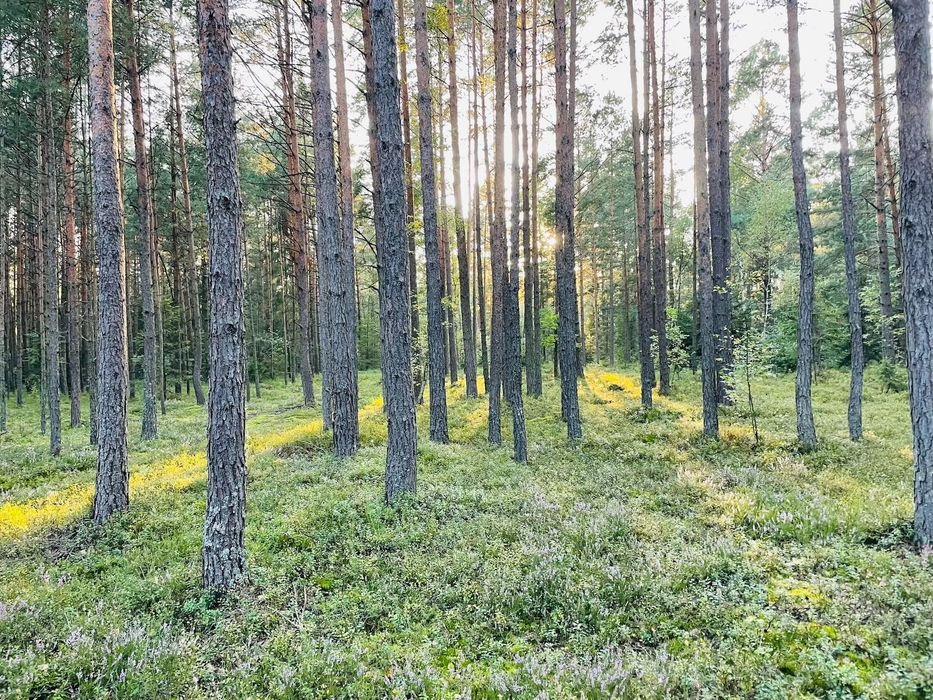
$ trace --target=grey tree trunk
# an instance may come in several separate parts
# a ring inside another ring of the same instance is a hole
[[[170,42],[170,68],[173,106],[179,158],[179,170],[182,192],[186,248],[185,268],[186,290],[188,297],[188,317],[190,326],[192,363],[191,378],[197,404],[202,406],[205,400],[202,385],[203,335],[203,324],[197,270],[191,205],[189,172],[178,76],[174,22],[172,11],[174,5],[170,4],[169,38]]]
[[[59,230],[57,168],[52,156],[55,151],[55,142],[53,126],[53,105],[50,82],[45,83],[45,114],[44,133],[41,137],[41,150],[44,187],[47,203],[43,225],[43,241],[45,337],[46,399],[48,404],[50,449],[51,456],[58,456],[61,451],[60,380],[59,355],[60,341],[59,318],[59,249],[61,234]],[[45,77],[50,81],[52,74],[50,51],[50,20],[47,5],[43,19],[43,36],[42,44]]]
[[[340,279],[334,287],[340,291],[336,303],[339,308],[332,313],[334,319],[332,344],[333,368],[332,399],[333,405],[335,450],[339,454],[354,454],[359,444],[357,347],[357,307],[355,293],[355,242],[348,110],[344,61],[341,5],[340,0],[332,0],[337,110],[340,198],[340,222],[336,260],[339,264],[337,273]]]
[[[338,203],[331,101],[326,0],[312,0],[309,4],[309,33],[311,44],[311,72],[312,109],[316,191],[317,241],[322,300],[320,326],[328,330],[322,336],[323,344],[327,344],[322,353],[326,357],[324,385],[328,387],[330,418],[335,454],[342,458],[356,453],[359,439],[356,352],[356,319],[352,264],[352,235],[348,241],[338,221]]]
[[[478,310],[478,322],[480,338],[480,359],[483,375],[484,385],[488,392],[489,380],[488,372],[489,368],[487,338],[486,300],[482,246],[483,231],[479,174],[479,128],[480,75],[485,71],[477,55],[477,35],[478,21],[475,0],[471,0],[471,55],[473,66],[473,173],[474,188],[473,197],[474,221],[474,240],[475,254],[474,258],[475,280],[475,288]]]
[[[408,247],[404,190],[404,170],[396,41],[395,13],[392,0],[372,0],[364,3],[371,11],[372,72],[377,174],[381,196],[378,212],[377,236],[381,238],[377,250],[380,275],[380,320],[382,351],[382,370],[388,427],[388,440],[385,479],[385,499],[390,504],[407,492],[414,492],[416,487],[416,417],[411,372],[411,327],[408,276]]]
[[[647,408],[652,406],[652,388],[654,381],[654,366],[651,348],[651,337],[653,309],[651,298],[651,273],[649,259],[649,239],[646,206],[646,195],[642,156],[638,152],[633,159],[634,167],[636,222],[638,244],[637,249],[637,291],[639,350],[641,389],[641,404]],[[638,104],[638,83],[636,65],[634,10],[632,0],[626,0],[629,52],[629,67],[632,101],[632,140],[637,152],[641,131]]]
[[[532,296],[533,304],[532,319],[533,323],[532,372],[528,381],[528,391],[530,395],[541,396],[543,390],[542,373],[542,332],[540,320],[542,302],[540,270],[538,187],[539,142],[541,102],[539,93],[538,50],[538,0],[532,0],[532,32],[531,65],[532,72],[531,85],[532,92],[531,121],[530,204],[531,230],[531,254]]]
[[[519,93],[517,77],[517,42],[518,24],[516,0],[508,0],[508,45],[507,49],[511,136],[511,189],[509,261],[504,300],[505,340],[504,384],[506,398],[511,410],[513,427],[513,457],[516,462],[523,463],[527,462],[527,442],[522,390],[522,371],[521,332],[519,306],[519,264],[522,229],[521,225],[522,199],[519,112]]]
[[[813,266],[814,248],[802,140],[800,60],[798,33],[798,0],[787,0],[787,17],[789,52],[790,88],[790,132],[791,154],[800,255],[800,283],[797,344],[798,355],[795,396],[798,438],[803,447],[811,448],[816,446],[816,434],[813,416],[811,390],[813,366],[813,327],[814,273]]]
[[[837,113],[838,117],[842,226],[843,232],[851,355],[850,364],[850,391],[848,409],[848,424],[850,437],[854,442],[862,438],[862,396],[864,357],[858,274],[856,264],[855,237],[856,233],[851,178],[845,78],[844,49],[840,0],[834,0],[834,27]]]
[[[707,127],[705,123],[699,0],[689,0],[690,38],[691,52],[690,65],[693,117],[695,214],[696,218],[695,234],[697,257],[699,324],[699,339],[701,351],[701,376],[703,407],[703,429],[705,438],[719,439],[716,372],[716,350],[714,334],[714,321],[709,198],[706,145]]]
[[[447,0],[448,28],[447,42],[449,73],[449,116],[451,127],[451,132],[455,210],[454,215],[455,221],[459,293],[464,359],[464,374],[466,382],[466,397],[477,398],[475,338],[473,332],[473,322],[470,303],[470,287],[469,254],[466,236],[465,222],[462,216],[463,208],[460,167],[461,167],[458,110],[457,66],[456,57],[456,14],[454,0]]]
[[[890,272],[890,259],[886,212],[885,132],[884,87],[882,83],[881,63],[882,59],[881,41],[882,27],[878,11],[878,0],[868,0],[867,10],[871,45],[873,130],[874,180],[874,201],[878,254],[878,268],[880,315],[882,342],[882,357],[885,362],[893,363],[896,359],[893,330],[894,318]]]
[[[730,167],[731,155],[730,112],[730,0],[720,0],[720,47],[718,69],[720,78],[719,89],[719,130],[720,166],[719,183],[721,191],[720,200],[720,218],[719,247],[714,253],[714,282],[718,303],[716,322],[718,370],[718,399],[721,404],[731,405],[734,388],[734,368],[732,326],[731,263],[732,216],[731,211],[731,176]]]
[[[565,0],[554,0],[555,95],[557,120],[555,132],[557,186],[555,193],[555,228],[557,236],[556,257],[556,289],[558,316],[557,343],[555,358],[559,357],[562,415],[567,424],[568,438],[574,440],[582,438],[582,426],[577,388],[578,372],[577,334],[578,330],[575,260],[575,237],[573,211],[574,181],[573,176],[573,122],[568,83],[567,14]]]
[[[245,328],[243,306],[243,232],[236,135],[232,65],[232,42],[227,0],[196,0],[207,176],[208,239],[210,264],[210,345],[207,464],[207,502],[202,553],[202,584],[208,590],[226,592],[246,575],[246,557],[244,542],[246,483],[245,434]]]
[[[73,106],[68,106],[65,112],[63,134],[64,196],[65,215],[64,220],[64,245],[66,280],[67,310],[68,381],[70,402],[70,427],[78,427],[81,423],[81,360],[80,305],[77,269],[76,234],[76,213],[73,135],[74,129],[72,112]],[[66,26],[62,57],[64,94],[71,94],[72,86],[71,34],[68,25],[68,14],[66,9],[65,14]]]
[[[447,405],[446,400],[444,338],[444,312],[441,284],[441,267],[437,213],[437,189],[435,181],[431,89],[431,71],[427,33],[426,0],[414,0],[414,23],[418,90],[417,103],[418,111],[423,220],[426,262],[426,283],[430,401],[430,437],[433,442],[448,443]]]
[[[151,253],[152,249],[150,175],[139,68],[137,55],[135,25],[135,0],[125,0],[131,40],[127,53],[126,68],[131,100],[137,191],[138,224],[137,248],[139,259],[140,292],[143,321],[143,401],[141,438],[147,440],[157,438],[156,385],[156,325]]]
[[[930,156],[933,137],[930,126],[931,74],[930,57],[929,6],[927,0],[888,0],[892,7],[897,65],[896,79],[898,104],[901,171],[900,191],[904,289],[910,408],[913,428],[915,528],[915,536],[922,550],[928,553],[933,545],[933,412],[929,409],[933,401],[933,257],[933,161]]]
[[[93,514],[94,523],[103,524],[114,514],[127,509],[129,504],[127,428],[127,395],[128,391],[125,287],[125,248],[122,203],[118,179],[114,77],[114,62],[111,0],[89,0],[87,10],[89,54],[89,89],[91,145],[98,281],[97,404],[98,452]]]

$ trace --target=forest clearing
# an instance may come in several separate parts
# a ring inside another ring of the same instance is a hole
[[[315,412],[302,408],[295,387],[269,386],[249,405],[247,433],[250,450],[246,548],[251,560],[249,584],[215,606],[199,584],[199,553],[204,504],[203,412],[191,405],[173,412],[172,428],[154,442],[131,442],[131,511],[100,530],[87,519],[95,457],[87,446],[38,469],[30,423],[33,404],[0,443],[15,461],[2,486],[8,495],[0,509],[0,638],[5,649],[0,677],[4,696],[229,697],[536,697],[857,697],[927,697],[933,688],[929,651],[933,571],[910,546],[910,435],[904,393],[885,393],[874,371],[868,373],[864,441],[847,441],[845,375],[828,371],[813,387],[823,441],[812,453],[795,448],[792,383],[784,376],[756,380],[761,441],[756,447],[747,403],[729,409],[718,444],[704,442],[694,380],[687,377],[648,414],[640,409],[636,377],[594,365],[580,385],[585,439],[570,446],[563,437],[554,381],[546,380],[542,398],[528,401],[529,461],[520,466],[486,442],[484,402],[466,399],[462,382],[448,392],[452,443],[440,446],[426,439],[426,405],[419,410],[419,491],[398,511],[381,500],[385,430],[376,372],[361,374],[361,450],[347,462],[333,458]],[[80,510],[46,516],[42,508],[83,497]],[[35,520],[10,534],[11,517]],[[23,516],[10,505],[37,504]]]

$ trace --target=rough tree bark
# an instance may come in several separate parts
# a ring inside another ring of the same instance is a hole
[[[316,192],[317,242],[320,265],[322,323],[326,324],[327,331],[322,340],[330,346],[323,353],[327,358],[326,370],[329,376],[322,382],[328,386],[330,418],[334,451],[339,458],[355,454],[359,442],[355,297],[353,279],[353,245],[352,230],[349,237],[338,221],[337,177],[335,164],[327,23],[327,0],[310,0],[309,9],[311,64],[311,89]],[[348,207],[345,201],[344,214],[352,216],[352,204]]]
[[[633,159],[634,167],[637,244],[637,293],[640,373],[641,383],[641,404],[647,408],[652,406],[652,388],[654,381],[654,367],[651,349],[651,337],[653,309],[651,299],[651,272],[649,268],[649,243],[643,163],[639,153]],[[632,0],[626,0],[629,53],[629,67],[632,101],[632,140],[637,152],[641,131],[638,104],[638,85],[636,61],[634,11]]]
[[[850,437],[854,442],[862,438],[862,395],[864,356],[858,275],[856,264],[855,237],[856,233],[851,178],[845,78],[844,49],[840,0],[834,0],[834,24],[836,93],[839,139],[839,155],[841,190],[841,207],[850,336],[851,357],[850,362],[850,391],[848,409],[848,424]]]
[[[706,145],[707,127],[705,123],[699,0],[689,0],[690,40],[691,51],[690,66],[693,115],[695,222],[695,235],[698,271],[699,341],[701,349],[701,375],[703,406],[703,431],[706,438],[719,438],[716,375],[716,351],[714,335],[714,323],[710,220]]]
[[[371,12],[372,97],[375,116],[376,175],[381,196],[378,211],[379,223],[376,234],[381,238],[377,251],[380,274],[380,319],[382,350],[382,369],[388,426],[388,441],[385,480],[385,499],[390,504],[407,492],[414,492],[416,487],[416,417],[411,375],[411,331],[405,201],[404,196],[404,170],[396,41],[395,15],[392,0],[364,0],[364,8]]]
[[[813,415],[811,391],[813,364],[814,247],[802,139],[800,57],[798,33],[798,0],[787,0],[787,16],[790,81],[790,132],[791,154],[800,255],[800,282],[797,345],[798,354],[795,396],[798,438],[803,447],[811,448],[816,445],[816,435]]]
[[[519,94],[517,76],[517,42],[518,24],[516,0],[508,0],[508,36],[507,56],[511,136],[511,190],[509,260],[506,282],[504,303],[505,337],[504,378],[505,397],[510,406],[513,420],[513,457],[516,462],[523,463],[527,462],[527,447],[526,428],[522,392],[522,363],[519,303],[521,226],[522,196],[521,179],[522,161],[520,155],[519,110]]]
[[[896,80],[899,122],[901,222],[909,393],[913,433],[913,448],[915,464],[914,493],[915,513],[914,522],[916,539],[922,550],[928,553],[933,545],[933,413],[929,410],[933,399],[933,245],[933,167],[930,120],[931,80],[928,0],[888,0],[892,8],[897,66]]]
[[[114,514],[127,508],[129,504],[127,429],[127,395],[128,389],[124,262],[125,248],[122,205],[118,177],[115,116],[114,62],[111,0],[89,0],[87,9],[89,54],[89,89],[91,146],[98,277],[97,410],[98,452],[93,513],[94,523],[103,524]]]
[[[208,238],[210,265],[210,347],[207,456],[208,466],[207,502],[202,553],[202,583],[207,590],[225,592],[246,575],[244,538],[246,494],[244,352],[245,327],[243,305],[243,228],[237,152],[232,65],[232,42],[227,0],[196,0],[207,175]]]
[[[448,443],[447,403],[446,399],[444,337],[444,312],[442,295],[441,258],[437,214],[437,191],[435,175],[431,89],[431,69],[428,45],[426,7],[426,0],[414,0],[414,23],[416,54],[416,67],[418,90],[417,101],[419,128],[420,162],[424,237],[425,243],[428,340],[428,356],[430,416],[430,439],[435,442]]]
[[[558,338],[555,358],[559,354],[562,414],[567,424],[568,438],[574,440],[582,438],[582,427],[577,389],[578,378],[576,341],[578,328],[575,270],[575,238],[573,212],[573,124],[568,85],[566,0],[554,0],[555,95],[557,119],[555,132],[557,185],[555,193],[555,229],[557,236],[556,255],[558,326]]]

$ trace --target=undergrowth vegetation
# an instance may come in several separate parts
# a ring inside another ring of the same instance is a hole
[[[580,388],[585,440],[567,444],[554,382],[546,383],[544,399],[527,399],[529,464],[515,465],[508,450],[486,445],[486,400],[465,400],[462,384],[449,392],[452,445],[428,442],[426,406],[421,409],[418,494],[393,509],[382,504],[385,429],[377,373],[361,375],[361,451],[348,462],[333,459],[317,413],[299,406],[295,387],[268,386],[249,406],[248,583],[224,600],[210,599],[199,588],[200,545],[204,506],[204,414],[196,407],[173,401],[157,442],[131,442],[132,504],[130,512],[98,530],[86,518],[94,474],[94,454],[83,431],[65,431],[64,458],[50,461],[35,430],[36,407],[11,408],[12,431],[0,440],[0,695],[7,697],[320,697],[923,698],[933,696],[933,569],[910,548],[911,478],[910,437],[905,394],[882,391],[883,376],[875,370],[866,393],[864,443],[846,440],[846,376],[828,371],[814,386],[820,448],[804,453],[794,444],[793,379],[788,376],[754,378],[760,439],[756,444],[748,409],[742,403],[725,411],[721,442],[702,440],[697,386],[688,375],[678,378],[673,396],[643,413],[631,374],[592,367]]]

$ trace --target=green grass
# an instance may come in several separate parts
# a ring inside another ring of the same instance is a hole
[[[449,393],[452,445],[434,445],[426,439],[426,407],[420,410],[419,493],[394,510],[382,505],[385,428],[379,407],[378,374],[362,374],[363,448],[352,461],[335,461],[314,422],[319,414],[299,407],[299,389],[270,386],[251,405],[247,534],[250,580],[219,603],[199,591],[201,529],[204,507],[204,413],[185,402],[171,401],[157,442],[132,441],[133,501],[130,512],[98,530],[86,520],[87,488],[93,481],[94,457],[83,430],[65,430],[65,457],[48,459],[34,404],[11,409],[11,432],[0,440],[0,697],[320,697],[925,698],[933,696],[933,569],[910,548],[911,479],[910,436],[905,394],[883,393],[874,373],[866,386],[865,441],[855,446],[846,439],[847,377],[827,372],[814,388],[820,449],[801,453],[794,442],[793,378],[762,378],[755,386],[763,442],[755,446],[744,403],[723,412],[723,441],[711,444],[700,439],[697,383],[687,375],[677,378],[674,395],[647,415],[638,408],[633,375],[591,367],[581,391],[585,439],[568,446],[559,417],[558,387],[548,381],[543,399],[528,399],[529,464],[519,465],[486,444],[485,399],[465,400],[461,386]]]

